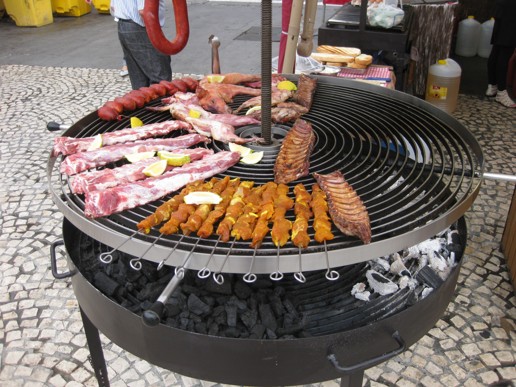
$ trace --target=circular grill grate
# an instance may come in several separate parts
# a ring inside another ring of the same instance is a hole
[[[480,147],[471,133],[452,117],[425,102],[405,94],[349,80],[318,76],[318,84],[312,108],[303,118],[312,124],[317,139],[310,160],[310,172],[329,173],[339,169],[364,202],[369,212],[372,230],[372,244],[364,245],[356,238],[347,237],[334,228],[335,239],[324,246],[313,241],[302,253],[291,242],[278,251],[268,236],[257,251],[250,248],[248,242],[218,243],[216,236],[198,241],[198,237],[177,235],[163,236],[155,229],[148,235],[134,234],[136,223],[153,212],[168,197],[138,208],[97,220],[86,219],[82,214],[83,202],[81,197],[69,194],[66,179],[53,168],[56,160],[50,159],[49,174],[57,175],[62,195],[55,195],[56,202],[71,221],[82,230],[112,246],[150,260],[159,261],[167,257],[167,263],[179,266],[188,261],[188,267],[199,269],[209,265],[214,271],[239,272],[271,272],[277,270],[281,256],[282,271],[311,270],[356,263],[402,249],[415,244],[434,235],[454,222],[468,209],[479,190],[483,168],[483,157]],[[273,168],[279,144],[292,124],[273,127],[273,143],[269,146],[252,146],[266,153],[261,163],[254,165],[237,164],[225,172],[228,176],[252,180],[258,185],[273,180]],[[118,122],[103,122],[93,113],[74,125],[65,135],[84,137],[128,127],[128,118]],[[157,122],[171,119],[168,112],[159,113],[141,109],[133,113],[147,123]],[[309,175],[291,183],[291,187],[300,182],[309,188],[316,181]],[[236,131],[244,137],[253,132],[259,134],[259,128],[241,128]],[[227,150],[227,144],[214,142],[208,146],[216,150]],[[236,107],[247,98],[237,97],[231,106]],[[170,248],[175,248],[175,253],[169,256]],[[159,105],[161,101],[154,101],[152,105]]]

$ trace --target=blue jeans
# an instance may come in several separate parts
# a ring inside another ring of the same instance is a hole
[[[149,39],[145,28],[131,21],[118,20],[118,34],[119,38],[127,64],[131,85],[133,89],[138,89],[165,80],[171,81],[172,76],[171,63],[171,59],[169,55],[165,55],[155,49]]]

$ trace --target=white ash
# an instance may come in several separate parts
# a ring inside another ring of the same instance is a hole
[[[404,289],[408,287],[410,290],[414,290],[419,284],[419,282],[415,279],[411,277],[407,276],[403,276],[399,278],[398,285],[400,289]]]
[[[393,256],[393,260],[390,266],[389,270],[390,272],[399,276],[411,276],[410,272],[406,267],[402,260],[400,255],[396,252]]]
[[[430,287],[425,287],[422,292],[421,295],[421,299],[423,299],[427,297],[431,292],[433,292],[434,289]]]
[[[351,294],[356,298],[363,301],[369,301],[371,293],[370,292],[366,290],[367,286],[364,282],[359,282],[353,286],[352,291],[351,289]]]
[[[366,277],[368,281],[369,286],[371,287],[373,291],[382,295],[386,295],[391,294],[395,292],[399,289],[398,285],[380,273],[376,271],[372,270],[368,270],[366,273]]]
[[[388,272],[390,268],[390,264],[389,263],[388,258],[378,257],[379,258],[375,258],[370,261],[369,262],[369,266],[370,266],[372,270],[374,270],[382,272]]]
[[[354,295],[355,297],[356,298],[362,301],[370,301],[370,297],[371,293],[369,291],[365,291],[363,292],[359,292]]]

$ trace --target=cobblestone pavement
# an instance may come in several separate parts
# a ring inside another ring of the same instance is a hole
[[[69,280],[55,280],[50,272],[49,247],[52,242],[61,238],[62,218],[52,201],[47,188],[46,169],[49,152],[55,133],[46,131],[46,122],[53,121],[71,124],[97,108],[106,100],[125,93],[129,89],[128,80],[120,78],[117,70],[13,66],[0,66],[0,127],[1,133],[0,238],[0,386],[93,386],[97,384],[88,360],[89,353],[76,300]],[[403,354],[366,371],[364,381],[367,386],[483,386],[503,381],[516,381],[516,300],[514,290],[509,280],[505,259],[500,250],[500,242],[515,183],[485,179],[478,198],[466,215],[468,226],[468,244],[454,300],[432,330]],[[488,171],[516,175],[516,111],[504,108],[490,100],[461,95],[455,117],[476,135],[484,149]],[[111,383],[115,386],[208,386],[214,384],[188,378],[154,366],[126,352],[102,337]],[[339,385],[337,380],[320,384],[326,386]]]

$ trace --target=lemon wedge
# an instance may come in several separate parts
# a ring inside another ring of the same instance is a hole
[[[260,152],[253,152],[243,157],[242,157],[240,161],[245,164],[255,164],[261,161],[263,157],[264,153],[263,151],[258,151]]]
[[[241,157],[244,157],[248,155],[252,152],[252,149],[235,143],[229,143],[228,145],[230,151],[239,153]]]
[[[137,117],[132,117],[131,116],[130,121],[131,128],[139,127],[144,125],[144,123]]]
[[[148,176],[149,177],[154,177],[162,175],[165,171],[167,167],[167,161],[165,160],[160,160],[148,166],[142,171],[144,175]]]
[[[222,75],[217,74],[207,75],[207,79],[209,83],[222,83],[225,77]]]
[[[189,116],[193,118],[200,118],[201,116],[201,112],[198,112],[200,111],[194,109],[190,109],[189,112]]]
[[[288,90],[292,91],[297,90],[297,87],[293,82],[286,80],[282,81],[280,81],[277,86],[278,89],[283,90]]]
[[[146,152],[143,152],[125,155],[126,160],[130,162],[130,163],[134,163],[143,160],[148,159],[154,157],[155,153],[155,151],[150,151]]]
[[[90,145],[87,150],[90,151],[95,150],[101,148],[103,143],[102,136],[103,135],[99,134],[95,136],[93,141]]]
[[[190,162],[191,160],[189,155],[179,154],[174,153],[167,151],[158,151],[158,156],[161,160],[165,160],[169,166],[181,166],[185,164]]]
[[[222,201],[222,197],[216,193],[210,192],[201,191],[197,192],[192,192],[188,194],[184,197],[184,202],[187,204],[194,204],[198,205],[203,204],[218,204]]]
[[[249,115],[254,112],[257,111],[261,110],[261,106],[260,105],[256,106],[255,106],[247,110],[246,115]]]

